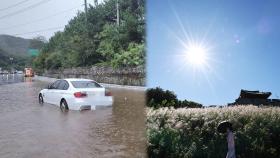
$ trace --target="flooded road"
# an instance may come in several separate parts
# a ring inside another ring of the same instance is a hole
[[[24,81],[24,79],[23,75],[9,74],[0,74],[0,85],[15,83],[22,82]]]
[[[58,106],[47,104],[42,105],[38,104],[37,95],[40,90],[48,84],[41,82],[35,82],[31,80],[25,80],[25,82],[4,85],[0,85],[0,158],[18,157],[23,158],[35,158],[39,157],[46,158],[58,157],[77,158],[85,158],[98,157],[102,158],[113,157],[146,157],[145,119],[144,108],[145,101],[144,92],[119,89],[111,89],[116,101],[112,107],[100,109],[93,111],[70,111],[66,113],[61,112]]]

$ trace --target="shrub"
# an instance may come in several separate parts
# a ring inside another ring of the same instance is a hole
[[[177,108],[185,107],[194,108],[202,108],[202,104],[197,103],[192,101],[182,100],[184,101],[178,101],[178,103],[176,107]]]
[[[226,135],[217,133],[216,128],[220,121],[227,120],[233,123],[233,127],[235,136],[236,153],[237,157],[244,158],[263,158],[261,157],[271,158],[280,157],[280,107],[268,107],[260,108],[253,106],[235,106],[237,107],[215,108],[195,109],[177,108],[179,109],[169,108],[160,108],[156,110],[148,107],[147,114],[147,134],[149,143],[148,148],[148,153],[149,157],[163,157],[178,158],[183,157],[210,158],[225,157],[227,150]]]
[[[178,100],[176,95],[173,91],[165,90],[159,87],[155,87],[157,88],[153,88],[147,89],[146,93],[147,97],[147,106],[150,107],[158,108],[163,107],[170,107],[179,108],[183,107],[196,108],[201,108],[202,106],[203,105],[192,101],[183,100],[183,101]]]
[[[145,48],[144,44],[142,44],[130,43],[127,50],[125,51],[120,51],[120,54],[116,53],[114,53],[114,57],[111,62],[113,67],[117,67],[134,66],[139,66],[144,65],[145,59]]]
[[[177,97],[174,93],[174,92],[167,90],[166,91],[159,87],[155,87],[157,88],[152,88],[147,90],[146,92],[147,98],[147,105],[150,107],[156,107],[154,108],[165,107],[173,106],[178,103]]]

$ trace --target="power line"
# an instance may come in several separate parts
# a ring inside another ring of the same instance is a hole
[[[52,0],[43,0],[39,2],[27,7],[12,13],[8,14],[5,15],[0,17],[0,20],[5,18],[13,16],[26,11],[29,9],[32,9],[38,6],[48,2]]]
[[[71,9],[64,10],[60,12],[58,12],[54,14],[47,16],[46,16],[42,18],[40,18],[30,22],[18,24],[17,25],[13,25],[9,27],[0,28],[0,30],[7,30],[17,27],[27,26],[26,25],[38,22],[43,21],[55,16],[65,13],[69,11],[71,11],[78,8],[78,5],[77,7],[69,8]]]
[[[29,0],[25,0],[21,1],[17,3],[4,8],[1,8],[0,11],[2,11],[15,7],[20,5],[28,1],[31,1]]]
[[[11,35],[13,36],[23,35],[28,34],[37,33],[46,31],[57,30],[65,27],[63,26],[58,27],[49,28],[41,30],[40,30],[29,32],[14,34]]]

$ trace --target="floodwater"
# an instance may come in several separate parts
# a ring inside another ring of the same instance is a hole
[[[15,83],[19,82],[23,82],[25,78],[24,79],[23,75],[9,74],[0,74],[0,85]]]
[[[0,86],[0,158],[18,158],[51,158],[55,157],[78,158],[87,158],[96,157],[100,158],[119,157],[146,157],[145,117],[144,104],[145,106],[144,91],[138,91],[118,89],[111,89],[116,101],[113,106],[92,111],[77,111],[61,112],[58,106],[47,104],[42,105],[38,104],[37,95],[40,90],[48,84],[41,82],[36,82],[31,79],[23,79],[21,83],[8,84]]]

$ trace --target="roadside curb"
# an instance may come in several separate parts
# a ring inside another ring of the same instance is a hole
[[[99,83],[103,86],[107,88],[113,88],[126,89],[133,90],[144,91],[148,88],[140,86],[135,86],[121,85],[113,84],[103,83]],[[46,82],[53,82],[58,79],[56,78],[52,78],[43,76],[39,76],[36,75],[32,78],[35,80]]]

